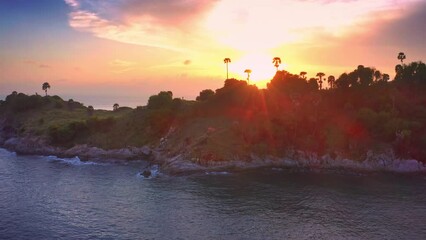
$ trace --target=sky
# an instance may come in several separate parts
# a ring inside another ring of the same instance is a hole
[[[51,87],[48,94],[70,98],[100,108],[111,108],[114,103],[133,107],[146,104],[148,97],[162,91],[172,90],[175,96],[193,100],[202,89],[216,89],[222,87],[226,76],[226,67],[222,59],[230,57],[229,74],[231,78],[246,79],[245,69],[253,70],[249,81],[262,89],[277,71],[271,62],[274,57],[280,57],[282,61],[280,69],[296,74],[306,70],[308,77],[314,77],[319,72],[338,77],[342,73],[351,71],[359,65],[374,67],[393,76],[398,53],[403,51],[407,57],[406,62],[426,61],[426,0],[176,0],[0,0],[0,99],[14,91],[22,92],[27,94],[42,93],[41,84],[48,81]]]

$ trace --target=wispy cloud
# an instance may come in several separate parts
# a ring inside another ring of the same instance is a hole
[[[76,0],[64,0],[73,9],[69,15],[69,23],[74,29],[91,33],[98,37],[126,43],[164,48],[179,51],[188,50],[200,45],[205,48],[212,47],[211,43],[223,45],[236,49],[245,50],[254,49],[271,49],[284,44],[303,41],[311,42],[319,37],[340,37],[355,31],[365,31],[366,27],[378,20],[400,18],[406,8],[424,0],[378,0],[372,1],[342,0],[246,0],[242,3],[232,0]]]
[[[50,66],[46,64],[39,64],[38,67],[41,68],[50,68]]]
[[[109,65],[113,68],[113,72],[116,73],[121,73],[130,71],[134,69],[137,65],[137,63],[136,62],[128,61],[120,59],[116,59],[109,63]]]
[[[196,36],[197,20],[216,0],[167,0],[159,1],[149,0],[135,1],[137,0],[119,1],[115,1],[107,0],[103,1],[87,0],[67,0],[66,3],[73,8],[69,16],[69,22],[70,26],[77,30],[82,31],[89,32],[99,37],[126,43],[156,47],[168,49],[177,51],[181,51],[189,46],[193,45],[192,42]]]
[[[26,64],[31,65],[35,67],[47,69],[47,68],[51,68],[51,66],[50,65],[39,62],[32,60],[24,60],[23,62]]]
[[[66,4],[67,4],[72,7],[78,7],[79,5],[78,1],[76,0],[64,0]]]

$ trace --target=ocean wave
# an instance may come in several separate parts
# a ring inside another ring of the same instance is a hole
[[[14,157],[16,156],[16,152],[12,152],[6,149],[2,148],[0,148],[0,157]]]
[[[55,162],[72,165],[76,166],[93,165],[105,165],[103,164],[94,162],[86,161],[81,161],[79,157],[69,158],[61,158],[54,156],[47,156],[46,158],[51,162]]]

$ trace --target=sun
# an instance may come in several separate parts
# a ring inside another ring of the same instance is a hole
[[[247,79],[247,74],[243,72],[247,69],[253,70],[250,76],[250,83],[255,85],[259,87],[265,87],[267,83],[273,78],[276,72],[276,68],[272,62],[273,56],[267,53],[257,52],[251,52],[244,55],[240,58],[234,60],[231,67],[230,65],[230,70],[232,74],[235,78],[242,79]]]

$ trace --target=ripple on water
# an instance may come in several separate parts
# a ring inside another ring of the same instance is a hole
[[[18,156],[0,149],[0,239],[283,239],[425,239],[426,205],[426,180],[423,175],[371,174],[362,175],[339,173],[314,173],[306,171],[278,170],[235,171],[230,174],[226,172],[210,172],[181,177],[165,176],[151,168],[156,176],[155,181],[140,181],[136,172],[140,172],[144,163],[98,165],[70,158]],[[93,166],[89,167],[67,167],[72,166]]]

